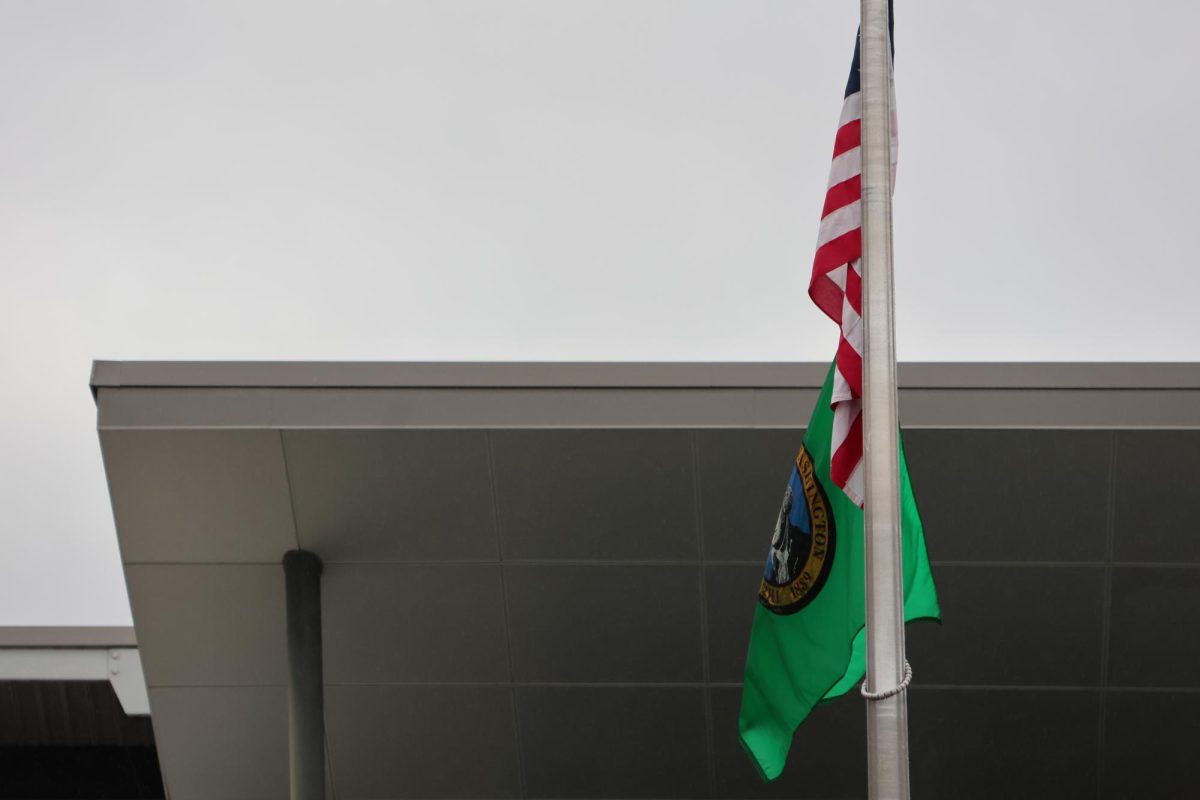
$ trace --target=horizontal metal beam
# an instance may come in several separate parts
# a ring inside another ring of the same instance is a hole
[[[0,680],[19,681],[109,681],[126,714],[131,716],[150,715],[148,695],[139,652],[133,648],[4,648],[0,649]]]
[[[98,397],[100,431],[135,429],[268,429],[411,428],[420,429],[507,428],[803,428],[817,396],[816,389],[339,389],[101,388]],[[900,389],[900,421],[905,428],[1200,429],[1200,389]]]
[[[63,647],[78,648],[136,647],[137,642],[134,627],[125,626],[0,626],[0,647],[45,648]]]

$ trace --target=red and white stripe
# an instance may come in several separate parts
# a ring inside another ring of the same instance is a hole
[[[862,94],[855,92],[846,96],[837,134],[808,294],[819,308],[841,327],[831,400],[834,416],[831,450],[831,479],[859,506],[863,506],[862,364],[863,342],[862,317],[862,212],[861,173],[862,169],[861,128]],[[893,177],[897,139],[894,115],[891,133]]]

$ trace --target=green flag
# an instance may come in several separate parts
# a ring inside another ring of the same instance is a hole
[[[833,413],[830,403],[834,371],[831,366],[796,460],[773,536],[757,604],[746,663],[739,726],[741,740],[766,780],[781,775],[794,732],[817,703],[845,694],[862,680],[865,671],[864,592],[864,527],[862,510],[829,479]],[[924,541],[923,529],[913,496],[902,447],[899,454],[905,620],[941,617]]]

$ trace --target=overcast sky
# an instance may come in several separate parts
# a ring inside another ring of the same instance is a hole
[[[87,386],[91,359],[828,360],[838,335],[804,294],[858,11],[856,0],[295,3],[3,2],[0,18],[0,624],[128,624],[129,617]],[[898,350],[902,360],[1195,360],[1200,338],[1194,311],[1200,283],[1194,250],[1200,159],[1198,4],[1181,2],[897,0],[897,84],[901,140],[895,226]]]

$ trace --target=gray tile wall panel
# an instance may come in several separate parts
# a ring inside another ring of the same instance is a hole
[[[288,784],[287,691],[285,687],[209,687],[150,689],[150,697],[159,758],[166,784],[167,796],[174,800],[286,800],[289,795]]]
[[[910,767],[913,796],[930,800],[1014,800],[1065,800],[1097,797],[1098,785],[1099,693],[1094,691],[1053,691],[928,689],[916,686],[909,693]]]
[[[1200,796],[1200,761],[1197,757],[1197,744],[1200,740],[1200,693],[1147,692],[1113,692],[1107,697],[1106,734],[1102,756],[1104,775],[1102,797],[1106,800],[1175,800]]]
[[[326,682],[333,683],[356,683],[429,681],[434,682],[482,682],[510,680],[500,565],[329,564],[321,577]]]
[[[737,722],[741,699],[740,688],[714,688],[712,692],[714,731],[714,754],[716,769],[716,798],[820,798],[834,800],[866,797],[866,725],[863,701],[855,694],[817,707],[795,735],[785,771],[778,780],[768,783],[763,781],[739,741]]]
[[[326,689],[328,745],[339,800],[374,798],[509,798],[521,795],[511,690],[503,687],[459,687],[337,686]]]
[[[736,431],[724,430],[699,431],[695,433],[698,461],[705,557],[711,559],[764,559],[770,537],[796,455],[804,437],[804,429]]]
[[[1116,522],[1115,556],[1118,561],[1200,562],[1200,431],[1123,431],[1117,438],[1115,518]]]
[[[477,431],[375,430],[328,430],[320,431],[286,431],[283,435],[300,545],[319,553],[326,561],[411,560],[486,560],[498,557],[486,433]]]
[[[278,562],[283,551],[297,546],[279,432],[254,430],[201,431],[189,430],[121,430],[101,432],[104,460],[124,563]]]
[[[908,654],[919,682],[926,684],[979,684],[1099,686],[1101,674],[1103,600],[1105,572],[1101,567],[1050,567],[1034,566],[942,565],[934,569],[943,616],[942,625],[919,623],[908,626]]]
[[[283,568],[279,565],[126,565],[126,578],[133,614],[139,633],[139,649],[148,686],[287,685],[286,624]]]
[[[499,431],[492,433],[504,558],[509,559],[696,559],[697,551],[695,505],[690,432],[682,430],[535,430],[527,431]]]
[[[974,430],[917,430],[905,432],[905,449],[914,490],[922,513],[930,557],[936,560],[1022,561],[1092,561],[1104,559],[1108,513],[1109,459],[1112,433],[1092,431]]]
[[[517,681],[590,682],[659,682],[698,681],[702,680],[701,615],[699,572],[693,566],[573,565],[504,566],[514,675]]]
[[[738,682],[742,680],[749,637],[757,606],[757,592],[764,568],[753,564],[707,566],[706,571],[706,585],[705,590],[707,613],[710,677],[713,682]]]
[[[517,693],[528,797],[543,798],[693,798],[709,796],[709,779],[704,689],[671,687],[539,687],[519,689]]]
[[[1200,582],[1200,567],[1115,567],[1112,573],[1112,599],[1109,672],[1109,685],[1200,688]]]

